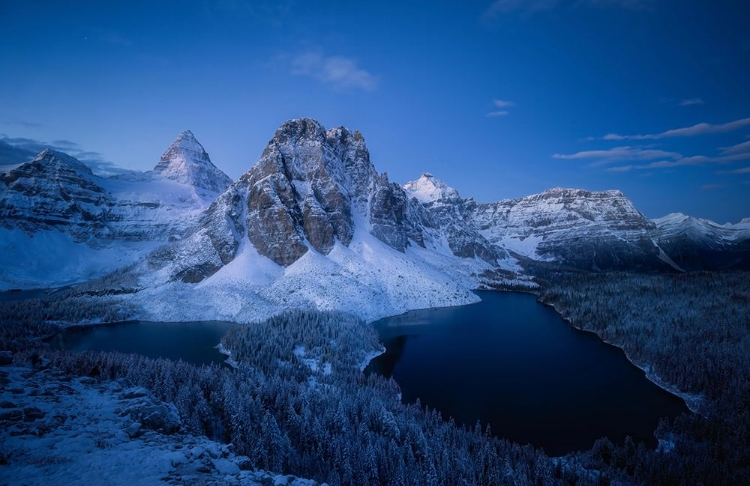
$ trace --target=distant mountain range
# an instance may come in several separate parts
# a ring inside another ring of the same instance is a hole
[[[375,170],[362,135],[342,127],[326,130],[315,120],[303,118],[287,121],[275,133],[257,163],[235,182],[218,169],[189,130],[180,134],[151,172],[108,178],[97,177],[86,165],[63,153],[46,150],[32,160],[0,176],[0,289],[54,286],[100,278],[119,268],[116,276],[105,277],[99,284],[105,290],[125,276],[138,282],[126,298],[141,309],[139,317],[161,320],[213,319],[254,320],[289,306],[344,310],[372,319],[414,308],[461,304],[477,300],[470,289],[506,284],[533,286],[531,276],[525,269],[536,263],[588,271],[687,271],[709,269],[750,268],[750,220],[724,225],[676,214],[650,221],[620,192],[554,188],[532,196],[486,204],[462,198],[457,191],[428,173],[400,187]],[[176,298],[160,298],[167,292]]]

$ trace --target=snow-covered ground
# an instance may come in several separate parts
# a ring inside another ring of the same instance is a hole
[[[252,469],[247,457],[234,455],[230,446],[180,432],[166,433],[179,426],[175,406],[157,401],[143,388],[125,388],[118,382],[98,383],[90,378],[71,378],[53,369],[36,370],[21,366],[0,367],[0,484],[15,485],[162,485],[166,484],[269,485],[314,486],[317,482]]]
[[[129,298],[142,310],[139,319],[164,321],[225,320],[239,322],[257,321],[287,308],[302,308],[344,311],[370,321],[414,309],[460,305],[476,302],[478,298],[471,290],[480,287],[479,273],[492,267],[479,259],[463,259],[413,245],[403,253],[390,247],[365,231],[357,230],[348,248],[337,242],[332,251],[325,256],[312,249],[291,265],[285,268],[260,255],[251,244],[244,243],[237,257],[211,277],[196,285],[176,282],[156,283],[152,274],[142,275],[140,284],[145,289]]]
[[[75,241],[69,234],[53,230],[42,230],[31,235],[18,229],[7,230],[0,228],[0,292],[16,287],[25,289],[57,287],[81,282],[106,274],[131,263],[159,246],[159,242],[149,241],[134,242],[122,241],[112,242],[108,245],[94,246]]]

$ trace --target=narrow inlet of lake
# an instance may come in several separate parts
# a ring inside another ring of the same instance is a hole
[[[660,417],[673,417],[688,410],[683,400],[651,383],[642,371],[630,363],[620,349],[606,344],[593,334],[573,329],[552,309],[537,302],[535,296],[521,293],[479,291],[482,302],[466,306],[413,311],[377,321],[374,325],[387,352],[373,360],[365,371],[394,378],[401,388],[404,402],[414,403],[419,398],[422,404],[440,411],[445,418],[451,417],[459,424],[473,426],[477,421],[490,426],[494,435],[516,442],[542,447],[552,456],[590,448],[597,439],[605,436],[621,444],[626,435],[653,446],[657,443],[653,435]]]
[[[151,358],[161,358],[184,361],[198,366],[212,363],[221,364],[226,360],[226,356],[221,354],[216,347],[226,332],[236,324],[219,321],[166,323],[138,321],[114,324],[98,325],[72,328],[60,333],[49,340],[49,344],[55,348],[76,351],[113,351],[138,354]]]

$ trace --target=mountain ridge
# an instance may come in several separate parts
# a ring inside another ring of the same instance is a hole
[[[123,298],[140,311],[135,317],[162,320],[223,319],[247,322],[290,306],[349,311],[371,320],[414,308],[464,304],[476,300],[471,289],[511,285],[525,287],[535,285],[523,266],[534,261],[558,267],[590,271],[637,271],[652,272],[735,267],[748,260],[744,247],[750,239],[742,226],[714,226],[735,237],[722,250],[732,257],[724,260],[697,255],[702,265],[692,267],[671,244],[663,224],[647,219],[620,190],[596,191],[555,187],[533,195],[490,203],[476,203],[428,172],[402,186],[389,181],[387,175],[376,171],[362,134],[343,127],[327,129],[311,118],[289,119],[277,129],[256,163],[221,193],[178,182],[192,163],[206,169],[216,188],[226,183],[191,132],[183,131],[163,155],[153,174],[137,180],[102,179],[73,170],[78,179],[99,181],[104,195],[112,196],[114,209],[127,207],[126,218],[108,226],[121,231],[114,239],[130,235],[132,240],[148,243],[121,263],[129,266],[95,284],[105,291],[123,277],[136,282],[132,295]],[[172,205],[167,219],[138,219],[138,215],[163,209],[166,200],[147,201],[133,191],[166,185],[189,192],[190,205]],[[7,203],[8,184],[0,185],[0,209]],[[166,291],[181,298],[163,300]],[[169,231],[168,219],[180,222]],[[689,238],[680,248],[697,244]],[[146,228],[140,239],[131,236]],[[131,209],[145,203],[140,213]]]
[[[151,172],[129,174],[125,176],[99,177],[86,165],[69,155],[46,148],[30,161],[0,175],[0,288],[56,286],[79,282],[98,277],[134,261],[172,239],[179,239],[199,218],[200,213],[207,208],[218,193]]]

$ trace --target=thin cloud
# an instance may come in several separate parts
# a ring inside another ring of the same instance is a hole
[[[654,0],[496,0],[487,8],[482,17],[487,20],[491,20],[506,14],[515,13],[519,13],[525,16],[529,16],[540,12],[547,11],[559,8],[613,8],[637,11],[645,11],[653,9]]]
[[[554,154],[552,158],[566,160],[594,160],[593,166],[624,162],[640,162],[658,159],[669,159],[678,160],[683,158],[682,154],[675,152],[670,152],[662,150],[627,146],[623,146],[605,150],[599,150],[583,151],[571,154]]]
[[[527,15],[546,10],[550,10],[555,8],[559,5],[559,0],[495,0],[483,14],[484,19],[493,19],[505,14],[513,12],[519,12]]]
[[[42,127],[43,125],[39,123],[21,119],[13,118],[8,120],[9,124],[20,126],[24,128],[31,129],[37,129]]]
[[[132,47],[134,43],[132,40],[119,34],[115,32],[103,32],[101,36],[101,40],[106,43],[115,45],[123,47]]]
[[[750,125],[750,118],[745,118],[722,124],[718,124],[700,123],[689,127],[674,129],[655,134],[635,135],[608,134],[601,138],[607,140],[619,141],[626,140],[652,140],[677,137],[689,137],[708,134],[722,133],[736,130],[744,127]]]
[[[628,166],[623,166],[611,167],[604,170],[606,170],[612,172],[628,172],[632,170],[635,166],[631,165],[626,165]]]
[[[720,151],[724,154],[734,154],[741,153],[750,152],[750,141],[740,143],[736,145],[728,147],[723,147]]]
[[[378,88],[378,78],[364,69],[360,68],[354,59],[340,56],[327,56],[318,51],[310,51],[293,58],[291,64],[291,72],[295,75],[310,77],[330,87],[337,89],[359,89],[372,92]]]
[[[719,171],[716,173],[721,174],[750,174],[750,167],[745,167],[739,169],[723,171]]]
[[[636,11],[641,11],[652,10],[654,1],[652,0],[580,0],[575,4],[578,6],[582,6],[604,8],[617,8]]]
[[[491,111],[486,114],[487,117],[500,117],[509,115],[511,113],[506,109],[509,107],[514,106],[514,102],[506,100],[494,99],[492,103],[494,107],[500,109]]]
[[[509,107],[514,105],[514,102],[505,100],[493,99],[493,103],[496,107],[501,108]]]
[[[700,185],[700,189],[704,191],[709,191],[721,189],[725,187],[725,185],[723,184],[706,184],[701,186]]]
[[[690,98],[688,99],[683,99],[680,103],[681,106],[701,105],[705,103],[701,98]]]
[[[700,155],[686,157],[670,160],[658,160],[644,164],[635,164],[611,167],[604,169],[611,172],[628,172],[635,170],[670,169],[687,166],[695,166],[709,164],[722,164],[739,161],[750,160],[750,152],[745,153],[717,156],[713,157]],[[719,173],[728,174],[738,174],[747,173],[741,169],[738,171],[722,171]],[[604,163],[595,163],[588,166],[595,166],[604,165]]]

